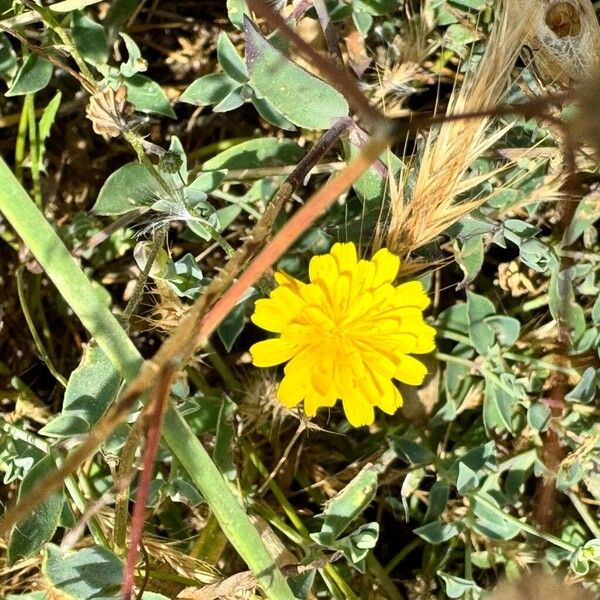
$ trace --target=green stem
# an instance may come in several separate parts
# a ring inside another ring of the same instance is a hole
[[[211,236],[221,247],[227,254],[228,258],[232,258],[235,254],[235,250],[233,248],[225,238],[215,229],[211,226],[203,219],[198,219],[198,220]]]
[[[471,556],[471,549],[470,540],[467,538],[465,542],[465,562],[464,571],[465,579],[472,581],[473,579],[472,563]]]
[[[50,372],[65,389],[67,385],[67,380],[58,370],[54,365],[38,333],[29,310],[27,303],[27,299],[25,295],[23,281],[23,272],[24,268],[22,265],[16,270],[17,287],[18,295],[22,310],[29,329],[37,349]]]
[[[404,597],[398,589],[390,577],[387,571],[379,562],[376,558],[373,553],[369,553],[366,558],[367,568],[377,582],[379,586],[384,594],[386,599],[391,600],[404,600]]]
[[[271,525],[283,533],[289,540],[300,546],[304,546],[307,542],[306,538],[297,532],[297,530],[290,526],[280,517],[275,512],[270,506],[260,502],[255,502],[252,507],[254,512],[258,513],[260,515]]]
[[[28,123],[27,96],[25,96],[20,116],[16,140],[15,147],[15,174],[19,182],[23,183],[23,166],[25,158],[25,151],[28,129]]]
[[[229,368],[227,364],[216,350],[212,344],[209,342],[205,344],[205,348],[208,353],[207,357],[223,381],[230,392],[238,392],[241,388],[240,384]]]
[[[35,111],[34,94],[27,94],[25,102],[27,107],[29,136],[30,162],[30,168],[32,177],[33,189],[33,195],[35,203],[38,207],[42,208],[42,199],[40,177],[40,146]]]
[[[32,2],[24,2],[28,7],[38,12],[44,21],[59,37],[68,50],[68,54],[74,59],[81,73],[89,82],[93,83],[95,79],[81,55],[72,41],[63,28],[54,17],[54,13],[50,9]]]
[[[596,539],[600,539],[600,528],[599,528],[595,518],[591,515],[588,508],[573,491],[567,490],[566,493],[573,505]]]
[[[520,307],[520,312],[530,312],[537,309],[547,305],[549,301],[549,294],[543,294],[538,297],[523,303]]]
[[[437,328],[437,333],[442,337],[449,340],[458,342],[468,346],[473,345],[469,337],[465,335],[458,333],[448,329],[441,328]]]
[[[403,547],[389,562],[385,567],[385,571],[389,574],[415,549],[423,543],[423,540],[420,538],[415,538],[410,542]]]
[[[143,359],[116,319],[44,217],[28,196],[2,158],[0,158],[0,210],[31,251],[74,312],[95,339],[115,368],[127,382],[131,382],[137,375],[143,363]],[[172,407],[164,418],[163,436],[172,451],[211,508],[228,539],[255,575],[266,596],[274,600],[293,600],[294,596],[257,530],[253,526],[240,503],[200,442],[176,409]]]
[[[310,539],[309,532],[291,504],[278,486],[269,475],[269,471],[261,460],[257,453],[250,443],[246,440],[242,438],[241,443],[244,453],[248,456],[255,467],[264,478],[269,480],[269,488],[284,511],[286,515],[297,531],[303,535],[306,539]]]
[[[436,352],[435,357],[439,360],[447,363],[450,362],[464,366],[470,369],[476,369],[477,371],[478,365],[474,361],[460,357],[450,355],[446,353],[440,352]]]
[[[113,546],[115,553],[121,557],[126,556],[127,546],[126,542],[127,526],[129,514],[128,510],[130,486],[130,474],[133,468],[137,448],[139,444],[140,433],[139,420],[131,428],[123,449],[119,458],[119,463],[117,471],[116,484],[117,489],[115,503],[115,514],[113,534]]]
[[[486,506],[491,511],[495,513],[499,518],[508,522],[518,527],[524,531],[534,536],[544,540],[556,546],[571,552],[577,551],[577,547],[569,543],[564,541],[557,537],[548,533],[540,531],[527,523],[518,519],[507,513],[478,493],[471,494],[477,501]]]
[[[206,145],[204,145],[190,153],[189,156],[190,159],[198,160],[215,155],[241,143],[255,139],[251,137],[240,137],[222,140]]]
[[[227,541],[214,514],[211,514],[205,524],[190,553],[193,558],[199,559],[209,564],[217,564],[221,557],[226,546]]]
[[[150,174],[169,197],[172,197],[173,193],[170,187],[150,160],[146,154],[140,139],[134,131],[128,129],[123,132],[124,137],[129,142],[136,154],[140,163],[147,169]]]
[[[216,198],[222,199],[231,204],[237,205],[247,212],[252,216],[257,219],[259,219],[261,215],[254,207],[245,201],[244,201],[243,197],[239,197],[229,193],[218,190],[214,190],[210,192],[210,195]]]

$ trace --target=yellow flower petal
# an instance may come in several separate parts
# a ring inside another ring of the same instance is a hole
[[[418,386],[422,384],[424,379],[427,374],[427,368],[422,362],[408,355],[400,356],[396,370],[393,376],[398,380],[406,384]]]
[[[338,398],[334,395],[324,396],[316,393],[312,393],[307,395],[304,401],[304,409],[307,416],[311,417],[316,415],[319,408],[324,407],[332,407],[336,402]]]
[[[415,307],[422,311],[430,305],[430,298],[428,297],[422,284],[420,281],[410,281],[399,285],[396,289],[396,296],[400,304],[404,306],[410,306]]]
[[[425,354],[431,352],[435,349],[435,329],[429,325],[423,324],[416,330],[417,338],[415,349],[411,352],[418,354]]]
[[[376,272],[376,266],[372,261],[362,260],[358,260],[357,267],[353,278],[353,282],[355,287],[353,291],[358,295],[364,292],[372,291],[375,286],[373,284]]]
[[[286,287],[295,292],[298,293],[301,288],[306,284],[285,273],[281,271],[277,271],[274,275],[275,279],[277,283],[280,287]]]
[[[323,308],[327,307],[328,300],[326,294],[320,286],[316,284],[308,284],[301,291],[301,296],[305,308],[307,304],[316,306],[323,310]]]
[[[304,304],[300,296],[290,289],[283,287],[279,287],[271,293],[270,298],[257,300],[255,304],[255,311],[251,318],[252,322],[261,327],[269,331],[279,333],[304,309]]]
[[[358,427],[372,424],[374,420],[374,410],[372,406],[360,398],[355,396],[353,397],[343,399],[343,406],[346,417],[349,423],[355,427]]]
[[[281,333],[289,322],[293,317],[293,313],[284,316],[278,308],[276,304],[269,299],[260,299],[255,304],[255,311],[251,317],[251,321],[258,326],[270,332]]]
[[[310,376],[310,379],[313,389],[321,395],[328,395],[331,391],[333,382],[331,375],[332,368],[331,367],[330,361],[317,361],[313,370]]]
[[[311,282],[321,281],[327,284],[335,278],[338,274],[337,264],[333,257],[329,254],[315,256],[310,260],[309,267],[309,277]]]
[[[393,254],[383,247],[373,256],[372,261],[376,267],[376,272],[373,284],[375,287],[386,283],[392,283],[396,277],[400,266],[400,261],[399,257]]]
[[[333,304],[339,308],[342,308],[345,312],[349,307],[349,293],[351,285],[351,279],[350,274],[346,272],[347,273],[341,273],[331,286]]]
[[[388,414],[394,414],[398,408],[402,405],[403,401],[401,394],[390,380],[386,380],[384,387],[384,392],[377,404],[379,408]]]
[[[355,270],[357,263],[357,254],[355,245],[351,242],[347,243],[337,243],[332,246],[330,253],[335,260],[340,274],[347,272],[351,273]]]
[[[271,367],[287,361],[291,359],[297,351],[295,347],[287,343],[280,338],[273,338],[256,343],[250,349],[253,365],[261,367]]]
[[[286,374],[280,383],[277,390],[277,397],[283,405],[289,408],[296,406],[299,402],[303,400],[306,394],[306,387],[298,383],[297,379],[292,376]]]

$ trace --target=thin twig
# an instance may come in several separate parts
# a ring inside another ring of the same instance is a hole
[[[320,22],[330,55],[341,68],[344,64],[337,34],[332,21],[329,15],[327,7],[324,0],[313,0],[313,5],[314,7]]]
[[[557,430],[550,426],[542,437],[542,458],[547,470],[543,477],[539,480],[535,495],[533,519],[540,527],[547,531],[552,531],[556,523],[557,492],[556,485],[556,477],[562,461],[566,457],[567,449],[562,444]],[[558,293],[560,303],[556,317],[557,333],[557,349],[555,354],[558,365],[562,367],[568,367],[572,344],[570,327],[572,308],[571,301],[572,293],[572,280],[568,273],[574,262],[570,255],[561,252],[556,274]],[[556,245],[562,250],[566,232],[570,229],[580,198],[575,153],[575,143],[569,134],[569,130],[563,127],[565,133],[564,146],[565,161],[564,166],[567,175],[564,187],[565,194],[561,199],[558,206],[560,215],[555,234]],[[569,379],[566,372],[557,370],[550,374],[547,384],[550,396],[545,400],[553,419],[561,419],[567,406],[566,397],[569,387]]]
[[[143,293],[144,288],[146,284],[157,255],[164,243],[169,224],[166,224],[161,226],[155,234],[154,238],[151,244],[151,250],[148,256],[142,272],[137,280],[133,291],[131,297],[120,318],[121,323],[127,332],[130,326],[130,320],[140,303]]]
[[[166,365],[165,369],[159,374],[156,387],[150,399],[142,416],[146,430],[146,442],[142,459],[142,472],[140,477],[131,525],[130,539],[124,571],[124,576],[121,590],[122,600],[130,600],[133,590],[135,566],[137,561],[137,553],[142,537],[145,506],[152,480],[153,468],[161,432],[162,421],[169,402],[170,388],[175,372],[175,365]]]
[[[67,385],[67,380],[58,370],[54,365],[51,358],[44,345],[37,331],[27,304],[27,300],[24,289],[23,275],[24,267],[22,264],[16,271],[17,287],[18,295],[22,310],[27,324],[36,346],[41,356],[49,371],[65,389]]]
[[[81,83],[81,84],[91,95],[95,94],[98,90],[94,82],[88,80],[79,73],[53,56],[53,55],[42,48],[32,43],[25,37],[19,33],[0,24],[0,31],[3,31],[15,38],[28,47],[31,51],[52,63],[59,68],[64,70]]]

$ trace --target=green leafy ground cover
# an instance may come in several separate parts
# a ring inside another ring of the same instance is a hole
[[[597,591],[600,557],[597,386],[599,328],[596,164],[589,150],[576,156],[576,177],[569,177],[568,145],[542,108],[539,115],[495,112],[484,133],[473,133],[465,120],[446,135],[439,123],[402,131],[375,163],[314,222],[274,266],[305,281],[310,259],[340,241],[352,241],[366,258],[385,245],[404,260],[399,282],[419,278],[432,300],[426,320],[437,329],[437,350],[425,359],[430,374],[421,388],[401,386],[405,406],[392,416],[379,412],[373,425],[352,429],[339,404],[308,421],[300,410],[284,408],[275,396],[282,370],[252,367],[247,349],[266,335],[249,321],[255,303],[274,287],[271,270],[246,290],[207,342],[178,364],[144,515],[143,542],[134,574],[142,598],[201,598],[483,598],[502,576],[513,580],[536,564]],[[66,2],[45,6],[0,0],[0,144],[1,282],[0,370],[4,418],[0,430],[3,507],[30,501],[25,519],[3,537],[2,593],[11,598],[118,598],[123,577],[127,527],[139,489],[141,406],[160,385],[160,377],[106,430],[84,460],[36,507],[39,482],[71,459],[129,383],[138,381],[144,358],[152,357],[227,265],[235,261],[256,222],[283,193],[282,209],[256,246],[263,245],[377,135],[344,88],[306,58],[292,39],[252,12],[242,0],[214,3]],[[275,6],[330,66],[346,68],[372,106],[401,122],[444,114],[462,87],[482,76],[500,12],[487,0],[405,2],[335,1]],[[517,61],[498,103],[523,104],[541,89],[526,61]],[[435,170],[426,146],[445,139],[443,168]],[[558,117],[577,121],[577,109],[566,105]],[[303,166],[310,148],[317,153],[315,170]],[[430,180],[435,196],[426,204],[425,181]],[[494,105],[461,103],[493,113]]]

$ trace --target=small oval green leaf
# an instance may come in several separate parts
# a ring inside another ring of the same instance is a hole
[[[217,44],[217,54],[218,60],[225,73],[235,80],[241,83],[246,83],[248,80],[248,73],[244,62],[237,52],[233,44],[225,32],[223,30],[219,36]]]
[[[108,550],[99,546],[93,546],[64,554],[59,547],[50,543],[47,548],[42,567],[42,571],[54,588],[72,598],[93,598],[97,600],[114,600],[118,595],[118,591],[121,585],[123,574],[123,566],[121,560],[114,554]]]
[[[199,106],[206,106],[220,103],[235,89],[240,85],[225,73],[213,73],[199,78],[190,84],[179,98],[179,101],[192,104]]]
[[[124,82],[127,88],[127,98],[138,111],[163,115],[174,119],[176,115],[171,106],[167,97],[159,84],[148,77],[138,73],[125,79]]]
[[[157,198],[161,191],[158,184],[148,172],[144,166],[138,163],[128,163],[110,175],[100,190],[97,200],[91,211],[100,215],[118,215],[127,213],[141,206],[150,206]]]
[[[246,46],[246,60],[252,86],[272,104],[275,109],[297,126],[309,129],[327,129],[338,119],[348,115],[349,105],[341,94],[324,81],[312,75],[286,57],[272,46],[247,16],[245,20]]]
[[[80,10],[77,10],[72,13],[71,20],[71,32],[76,48],[85,59],[93,64],[105,64],[108,60],[108,42],[105,30],[102,26],[91,19]]]
[[[202,172],[224,169],[234,169],[238,170],[280,166],[296,164],[305,154],[301,147],[293,141],[273,138],[257,138],[236,145],[220,153],[203,164]]]
[[[53,70],[53,65],[49,62],[36,54],[30,54],[19,70],[11,86],[5,94],[7,97],[27,94],[36,92],[46,87],[51,78]]]
[[[11,533],[8,546],[8,561],[11,565],[19,558],[26,558],[37,552],[47,541],[51,539],[59,524],[64,500],[62,491],[53,494],[48,500],[41,503],[35,510],[15,526]],[[55,468],[54,462],[50,456],[45,456],[28,471],[20,485],[18,497],[20,499],[28,495],[33,486],[42,478]]]

